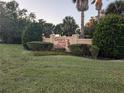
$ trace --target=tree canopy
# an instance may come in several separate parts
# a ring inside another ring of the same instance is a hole
[[[6,2],[0,1],[0,40],[1,38],[3,42],[6,43],[21,43],[21,36],[26,26],[30,23],[31,23],[31,21],[29,15],[27,15],[27,10],[25,9],[21,9],[20,10],[19,5],[16,1]]]
[[[106,10],[106,14],[124,14],[124,1],[120,0],[118,1],[116,1],[109,4]]]

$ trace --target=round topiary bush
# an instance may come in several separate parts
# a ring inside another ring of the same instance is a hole
[[[100,56],[105,57],[116,58],[120,58],[124,57],[124,18],[123,16],[115,15],[109,15],[105,17],[99,22],[101,23],[97,24],[95,33],[94,34],[93,40],[93,44],[98,46],[100,49]]]
[[[36,41],[42,41],[42,26],[41,28],[40,24],[36,23],[31,23],[25,30],[22,36],[22,43],[25,49],[28,49],[27,42]]]

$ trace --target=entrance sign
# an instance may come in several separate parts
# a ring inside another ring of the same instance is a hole
[[[64,38],[55,37],[54,42],[54,48],[65,48],[67,46],[66,43],[66,39]]]
[[[74,44],[86,44],[91,45],[92,43],[92,39],[85,39],[79,38],[79,35],[75,34],[71,36],[61,36],[53,34],[52,35],[51,33],[50,38],[43,37],[43,42],[46,42],[53,43],[55,49],[56,48],[65,48],[67,52],[68,50],[69,52],[69,50],[68,46]]]

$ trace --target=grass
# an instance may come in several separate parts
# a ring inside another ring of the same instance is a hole
[[[32,54],[35,56],[50,56],[53,55],[51,56],[56,55],[68,55],[70,54],[62,51],[32,51]]]
[[[33,56],[31,52],[25,50],[19,45],[0,45],[0,93],[124,93],[124,60],[108,60],[110,61],[95,60],[84,58],[65,55],[57,56]]]

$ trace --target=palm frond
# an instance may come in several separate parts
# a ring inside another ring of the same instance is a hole
[[[90,3],[93,4],[97,1],[95,0],[94,0]]]
[[[76,3],[76,0],[72,0],[73,3]]]

